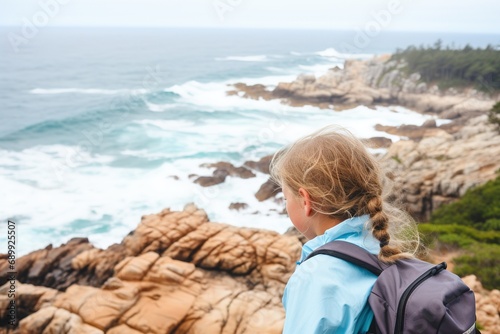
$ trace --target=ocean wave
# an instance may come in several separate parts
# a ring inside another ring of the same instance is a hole
[[[184,120],[161,120],[150,119],[146,119],[142,120],[134,121],[134,123],[144,125],[149,125],[157,127],[164,130],[178,130],[183,128],[187,128],[195,131],[197,130],[192,127],[196,124],[195,123],[190,121]]]
[[[315,75],[316,77],[320,76],[324,74],[330,69],[336,66],[342,69],[344,65],[343,62],[338,62],[340,63],[334,64],[331,63],[327,64],[305,65],[299,65],[299,67],[302,71],[304,73],[311,73]]]
[[[181,105],[177,103],[157,104],[146,101],[145,102],[147,106],[148,110],[155,112],[164,112],[164,111],[179,107],[181,106]]]
[[[269,111],[278,110],[283,106],[278,100],[268,101],[247,99],[236,96],[228,96],[226,92],[233,89],[230,85],[241,82],[249,85],[256,84],[263,84],[271,87],[281,81],[290,81],[296,78],[296,76],[271,76],[273,77],[249,78],[242,78],[235,80],[219,82],[213,82],[203,83],[196,81],[189,81],[185,83],[172,86],[167,88],[167,90],[174,92],[180,96],[178,103],[183,103],[187,106],[193,106],[199,111],[209,112],[222,111],[231,112],[245,110],[265,110]],[[283,78],[283,80],[278,79]]]
[[[315,52],[316,56],[317,55],[328,58],[345,59],[366,59],[370,58],[374,56],[374,54],[366,54],[346,53],[342,53],[333,48],[324,49],[326,50]]]
[[[236,61],[255,62],[264,62],[269,60],[267,55],[253,55],[251,56],[231,56],[214,58],[218,61]]]
[[[32,94],[46,95],[55,94],[86,94],[103,95],[126,94],[138,95],[147,93],[149,91],[146,89],[110,89],[88,88],[36,88],[29,91]]]

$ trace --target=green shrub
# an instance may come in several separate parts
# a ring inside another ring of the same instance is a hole
[[[446,225],[435,225],[426,223],[424,224],[419,224],[419,231],[423,236],[422,240],[425,245],[432,249],[436,249],[455,250],[459,249],[463,250],[463,254],[454,259],[455,265],[454,272],[461,277],[472,274],[476,275],[486,289],[500,289],[500,232],[496,231],[480,231],[471,227],[454,224]]]
[[[497,102],[492,108],[489,113],[488,118],[490,122],[491,123],[497,126],[500,131],[500,102]]]
[[[444,205],[433,212],[430,222],[434,224],[456,224],[470,226],[480,230],[491,230],[500,231],[500,176],[482,186],[471,189],[459,200],[448,205]]]
[[[441,207],[432,214],[430,222],[419,224],[418,228],[425,246],[436,249],[461,250],[462,254],[454,259],[455,266],[454,271],[457,275],[462,276],[473,274],[477,276],[485,288],[490,289],[500,288],[500,176],[495,179],[483,185],[470,190],[460,199],[453,203]]]
[[[419,231],[423,236],[423,243],[429,247],[434,247],[437,241],[457,248],[463,248],[476,243],[500,243],[500,231],[482,231],[466,226],[456,224],[440,225],[426,223],[418,225]]]
[[[475,243],[468,247],[465,254],[454,259],[455,265],[454,272],[461,277],[472,274],[476,275],[486,289],[496,289],[500,288],[500,245],[494,244]]]

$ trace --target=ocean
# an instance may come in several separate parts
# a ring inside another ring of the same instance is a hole
[[[286,216],[278,214],[284,205],[272,200],[258,202],[253,195],[269,177],[261,173],[248,180],[229,176],[223,184],[205,188],[194,183],[191,174],[211,175],[212,170],[199,165],[226,160],[236,166],[272,153],[299,137],[328,124],[340,124],[360,137],[385,136],[399,141],[398,137],[375,131],[373,125],[421,124],[430,117],[396,106],[369,108],[362,106],[340,112],[312,107],[290,107],[275,101],[253,100],[225,94],[233,83],[262,84],[272,88],[282,81],[291,81],[300,73],[322,74],[334,66],[342,67],[346,58],[366,59],[376,54],[391,53],[412,44],[432,44],[440,37],[444,44],[483,46],[499,42],[499,36],[486,35],[412,33],[382,33],[361,48],[343,51],[341,46],[353,39],[356,33],[345,31],[242,30],[205,29],[45,28],[15,52],[7,40],[8,33],[18,33],[19,27],[1,27],[0,100],[0,220],[6,223],[9,219],[17,223],[17,255],[53,244],[57,246],[73,237],[88,237],[97,247],[106,247],[123,239],[140,221],[142,215],[156,213],[165,208],[179,210],[192,201],[205,210],[212,221],[284,232],[291,224]],[[6,253],[7,226],[0,233],[0,253]],[[247,202],[248,209],[238,211],[228,210],[231,202]]]

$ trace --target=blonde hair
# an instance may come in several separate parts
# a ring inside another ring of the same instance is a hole
[[[419,235],[414,222],[409,215],[390,204],[385,198],[384,187],[387,183],[376,158],[370,153],[362,142],[345,129],[335,126],[328,126],[298,140],[294,143],[279,150],[273,157],[270,167],[271,178],[280,186],[284,185],[297,196],[299,188],[304,188],[310,194],[313,211],[342,220],[352,217],[368,214],[370,218],[369,227],[373,235],[380,243],[379,259],[386,262],[392,262],[401,258],[413,257],[419,245]]]

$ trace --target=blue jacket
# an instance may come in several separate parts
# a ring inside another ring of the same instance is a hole
[[[286,313],[283,334],[354,333],[365,333],[368,329],[373,318],[373,313],[368,305],[367,300],[376,278],[374,274],[347,262],[327,255],[318,255],[302,263],[298,263],[297,268],[287,283],[282,300]],[[379,243],[365,227],[370,216],[366,215],[349,219],[329,229],[322,235],[318,236],[304,244],[301,257],[301,262],[315,249],[333,240],[342,240],[356,244],[375,254],[379,252]]]

